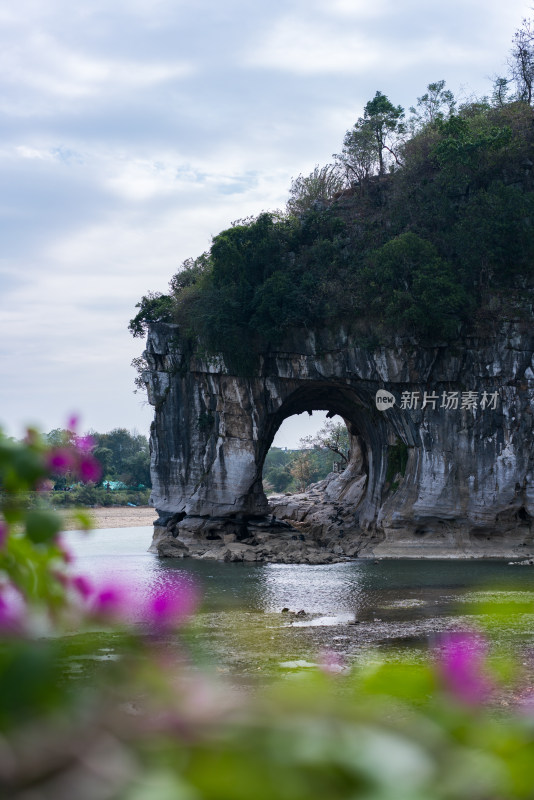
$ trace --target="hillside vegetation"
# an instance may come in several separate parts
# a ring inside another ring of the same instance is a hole
[[[469,327],[491,323],[500,312],[527,313],[534,277],[534,115],[529,94],[516,76],[516,93],[511,96],[512,79],[497,78],[491,99],[485,98],[458,106],[442,80],[429,85],[408,116],[379,92],[367,103],[363,115],[345,135],[342,150],[331,163],[293,181],[286,211],[268,212],[237,222],[214,238],[209,252],[185,262],[171,281],[169,295],[149,294],[138,304],[139,312],[129,325],[133,335],[143,335],[151,321],[178,322],[183,339],[208,354],[222,353],[235,370],[253,369],[255,354],[281,342],[290,329],[346,326],[369,347],[398,334],[429,343],[452,341]]]

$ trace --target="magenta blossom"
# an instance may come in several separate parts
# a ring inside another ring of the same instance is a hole
[[[70,472],[77,474],[83,482],[91,481],[96,482],[100,479],[101,473],[101,467],[98,461],[91,455],[89,451],[92,446],[89,442],[90,437],[84,437],[78,441],[83,441],[83,446],[80,448],[65,447],[53,449],[47,456],[47,465],[51,472],[63,474]]]
[[[67,448],[55,448],[47,455],[47,466],[52,472],[64,474],[70,471],[75,465],[75,457],[73,452]]]
[[[86,602],[90,614],[100,619],[119,622],[127,622],[135,619],[137,603],[135,595],[130,587],[118,581],[108,583],[103,583],[94,587],[88,596]],[[78,588],[81,593],[85,590],[83,582],[78,582]],[[91,588],[88,581],[86,585],[87,591]]]
[[[22,596],[16,587],[10,584],[0,587],[0,633],[19,633],[23,630],[26,611],[25,603]]]
[[[93,586],[87,578],[83,575],[79,575],[74,577],[71,582],[73,587],[81,596],[86,601],[94,592]]]
[[[437,653],[437,665],[444,684],[448,691],[458,700],[465,705],[474,706],[480,705],[488,699],[493,687],[487,675],[485,662],[487,651],[487,643],[479,634],[472,632],[450,632],[443,636]]]
[[[92,605],[93,611],[99,616],[120,616],[125,604],[125,595],[120,587],[110,585],[99,589],[93,598]]]
[[[80,437],[76,437],[75,442],[76,447],[80,453],[89,454],[95,446],[94,438],[89,435]]]
[[[195,612],[199,602],[199,593],[196,586],[189,582],[182,581],[174,584],[165,586],[147,601],[144,616],[157,630],[172,628],[182,623]]]
[[[78,415],[74,414],[72,414],[69,419],[67,425],[67,430],[75,433],[77,429],[79,423],[79,419]]]
[[[82,481],[86,482],[89,481],[96,482],[100,479],[101,473],[101,467],[98,461],[93,457],[89,455],[85,455],[80,460],[78,467],[79,475]]]

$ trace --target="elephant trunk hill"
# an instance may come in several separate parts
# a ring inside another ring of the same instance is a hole
[[[492,332],[464,338],[453,346],[416,344],[411,338],[392,337],[390,343],[373,349],[359,345],[346,330],[292,332],[282,343],[261,353],[256,370],[246,378],[233,373],[222,357],[208,359],[183,348],[177,324],[153,323],[148,332],[145,379],[156,416],[151,429],[153,501],[159,515],[152,548],[161,555],[206,557],[227,560],[319,563],[359,556],[422,557],[527,557],[534,552],[532,520],[534,515],[533,449],[534,334],[530,320],[510,315]],[[323,409],[344,418],[352,440],[347,470],[298,495],[276,496],[269,504],[262,487],[262,464],[278,429],[287,416]]]
[[[286,212],[263,212],[257,217],[238,221],[214,237],[209,251],[185,262],[171,280],[169,295],[149,294],[142,299],[129,328],[136,337],[149,333],[137,383],[146,385],[156,415],[151,434],[153,502],[160,515],[153,548],[163,555],[189,555],[229,560],[318,562],[359,556],[514,557],[532,555],[534,334],[534,110],[527,99],[486,98],[455,107],[452,102],[435,117],[413,119],[414,132],[398,138],[399,159],[386,165],[380,160],[357,177],[362,132],[379,106],[397,118],[401,111],[378,92],[362,119],[346,134],[343,153],[335,164],[295,181]],[[346,470],[299,495],[266,498],[261,481],[264,459],[279,427],[287,417],[319,409],[344,418],[350,437],[350,458]],[[332,176],[343,177],[341,190],[330,184]]]

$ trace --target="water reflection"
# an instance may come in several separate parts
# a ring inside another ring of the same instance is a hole
[[[531,589],[532,576],[529,569],[508,567],[505,562],[461,561],[364,561],[327,565],[259,565],[164,559],[148,553],[152,527],[97,530],[88,535],[72,532],[65,534],[76,559],[76,569],[100,582],[117,582],[134,586],[140,602],[181,580],[194,580],[200,584],[204,599],[204,609],[208,611],[237,609],[275,613],[287,608],[295,612],[305,610],[307,620],[291,619],[293,625],[309,625],[315,616],[317,625],[325,625],[327,620],[395,623],[403,620],[439,617],[451,613],[451,605],[468,589],[479,586],[495,587],[513,584],[514,588]]]

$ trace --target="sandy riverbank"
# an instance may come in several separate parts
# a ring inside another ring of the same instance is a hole
[[[94,528],[100,529],[105,528],[117,528],[147,526],[152,525],[158,515],[156,511],[151,507],[146,506],[140,507],[103,507],[84,509],[92,518]],[[70,509],[60,512],[64,518],[64,530],[73,530],[79,528],[79,524],[72,518]]]

